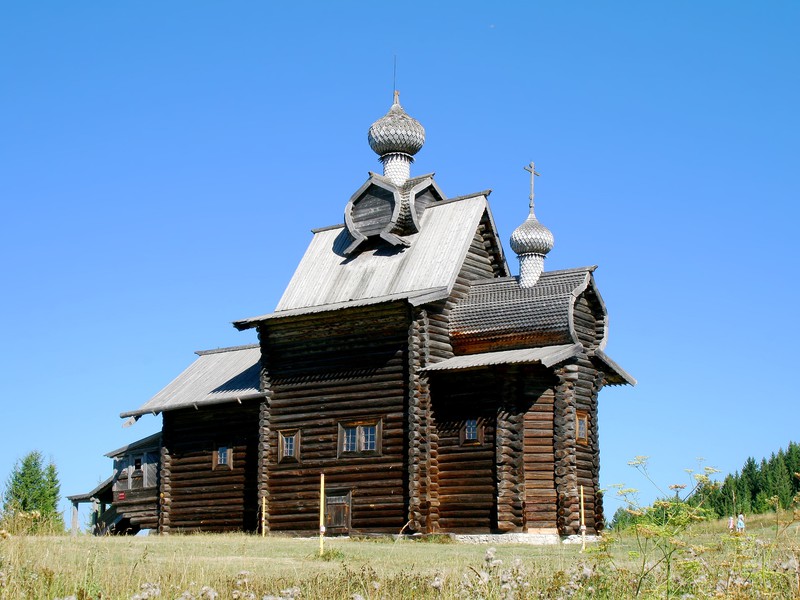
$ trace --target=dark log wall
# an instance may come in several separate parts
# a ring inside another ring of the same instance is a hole
[[[438,474],[438,436],[432,428],[429,382],[427,376],[422,370],[427,363],[429,344],[429,323],[427,311],[423,308],[413,309],[408,335],[409,381],[408,415],[407,419],[408,453],[408,516],[409,528],[416,532],[430,532],[438,530],[438,485],[431,480]]]
[[[557,528],[555,476],[554,475],[554,414],[555,384],[554,377],[543,369],[528,369],[524,378],[523,395],[523,404],[529,406],[524,418],[525,524],[528,529],[544,529],[553,530]]]
[[[497,529],[495,453],[495,435],[496,413],[501,394],[496,381],[484,371],[466,371],[448,375],[438,376],[431,382],[432,406],[438,432],[438,482],[439,524],[442,530],[486,532]],[[476,418],[483,438],[479,444],[463,444],[461,437],[462,428],[468,418]]]
[[[601,498],[599,492],[599,454],[597,408],[597,395],[603,384],[603,374],[597,371],[586,356],[582,356],[558,369],[559,382],[556,388],[554,411],[554,431],[556,443],[555,457],[556,461],[555,479],[558,498],[558,529],[563,536],[580,533],[580,512],[579,489],[583,485],[585,518],[588,533],[594,533],[602,528],[603,516]],[[585,411],[588,417],[588,444],[576,443],[576,411]]]
[[[353,531],[398,532],[407,521],[405,458],[407,454],[405,399],[408,382],[408,361],[409,313],[405,304],[395,303],[281,320],[261,327],[262,352],[268,372],[270,392],[268,431],[261,430],[267,440],[269,460],[267,477],[270,530],[316,531],[318,527],[320,473],[324,471],[328,493],[352,491],[351,527]],[[371,456],[337,456],[339,425],[353,420],[380,421],[382,425],[381,452]],[[279,434],[300,430],[298,459],[278,459]]]
[[[131,524],[143,529],[154,529],[158,527],[158,487],[149,487],[151,488],[134,489],[124,491],[124,499],[119,499],[119,493],[114,494],[115,499],[113,503],[113,507],[117,513],[130,520]]]
[[[179,530],[226,531],[255,531],[257,523],[257,478],[259,402],[248,401],[242,404],[234,403],[164,412],[163,421],[162,480],[161,491],[164,495],[161,528],[163,532]],[[220,445],[228,447],[232,460],[231,468],[214,465],[214,452]]]
[[[574,305],[573,318],[573,322],[578,339],[587,349],[594,349],[598,347],[604,336],[606,319],[601,305],[595,293],[590,289],[579,296]]]
[[[524,523],[525,490],[524,471],[524,420],[527,410],[521,406],[519,394],[520,390],[519,370],[515,367],[496,369],[496,375],[500,379],[494,383],[501,391],[501,401],[497,404],[495,454],[497,497],[497,529],[502,532],[520,531]]]

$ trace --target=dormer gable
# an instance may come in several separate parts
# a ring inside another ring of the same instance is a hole
[[[433,173],[406,180],[399,186],[389,178],[371,172],[369,179],[352,195],[345,208],[344,218],[346,230],[353,240],[344,251],[347,256],[352,255],[369,240],[381,240],[390,246],[408,247],[412,241],[407,237],[420,231],[420,221],[425,208],[447,199],[433,179]]]

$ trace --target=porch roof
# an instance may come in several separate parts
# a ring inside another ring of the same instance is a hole
[[[506,364],[541,364],[548,367],[552,366],[577,355],[584,349],[580,344],[567,344],[561,345],[500,351],[458,356],[453,357],[426,367],[427,372],[438,371],[447,371],[478,368]]]

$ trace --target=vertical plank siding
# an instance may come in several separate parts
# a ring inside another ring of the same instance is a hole
[[[319,503],[319,476],[324,470],[328,492],[352,493],[351,531],[398,532],[407,521],[406,488],[408,482],[405,458],[407,454],[405,399],[408,385],[408,357],[409,315],[405,304],[395,303],[355,309],[307,318],[286,319],[261,327],[271,390],[268,439],[269,454],[276,459],[268,462],[269,530],[315,531],[318,525]],[[337,456],[339,425],[359,419],[382,423],[381,452],[370,456]],[[298,459],[280,459],[278,453],[280,432],[300,431]]]
[[[162,517],[162,531],[166,527],[172,530],[235,531],[254,531],[257,523],[257,454],[259,402],[250,401],[241,405],[234,403],[165,412],[163,434],[165,448],[169,448],[169,487],[165,488],[167,503],[166,515]],[[214,451],[219,445],[226,446],[231,454],[232,467],[214,465]]]

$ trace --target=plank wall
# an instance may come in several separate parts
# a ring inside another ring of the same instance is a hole
[[[188,530],[217,531],[255,531],[257,524],[257,495],[256,482],[259,402],[249,401],[242,404],[232,403],[164,412],[163,420],[162,481],[161,490],[163,494],[161,526],[163,531]],[[231,468],[213,465],[215,449],[221,445],[227,446],[232,454]]]
[[[271,460],[268,465],[269,530],[315,531],[318,527],[320,473],[324,471],[329,492],[352,492],[351,531],[398,532],[407,521],[406,495],[407,475],[406,470],[405,401],[407,386],[407,346],[410,315],[404,303],[394,303],[283,320],[262,326],[261,337],[270,386],[269,430],[267,434],[268,456],[278,457],[279,434],[300,430],[299,459]],[[372,456],[337,456],[339,424],[356,420],[380,421],[382,426],[381,452]]]

